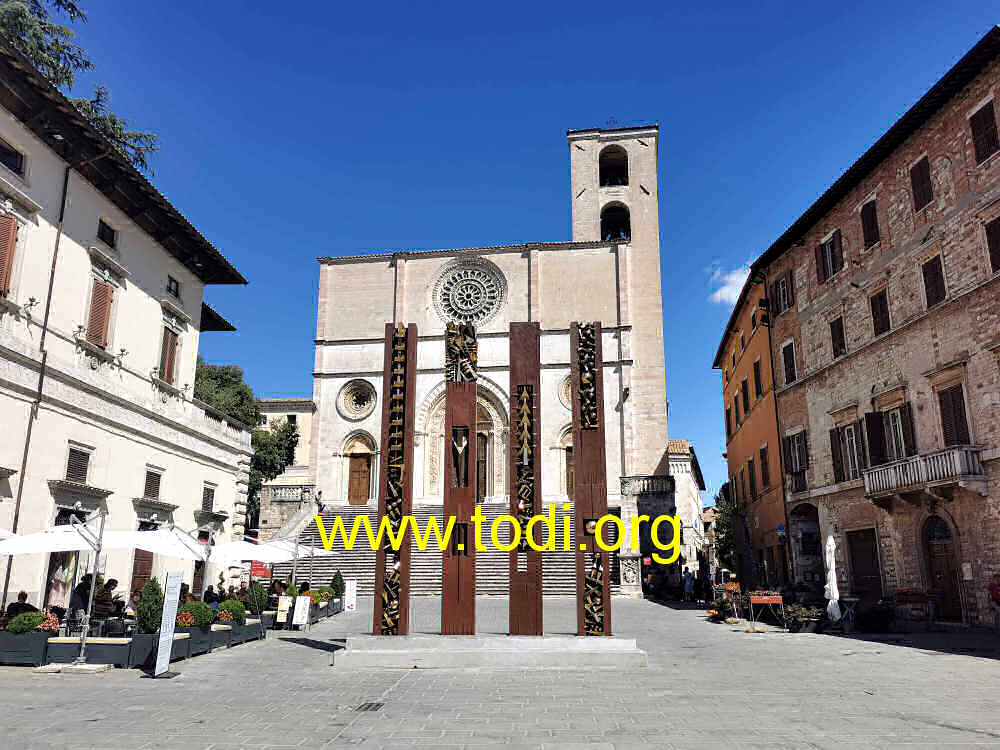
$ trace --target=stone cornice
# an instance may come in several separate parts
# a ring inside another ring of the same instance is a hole
[[[47,482],[51,492],[54,494],[60,493],[77,495],[102,500],[111,495],[113,491],[95,487],[88,485],[63,479],[52,479]]]
[[[18,473],[16,469],[4,467],[0,466],[0,480],[6,479]]]

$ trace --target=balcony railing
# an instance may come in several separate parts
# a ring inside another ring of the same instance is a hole
[[[273,485],[262,487],[262,495],[266,501],[281,502],[294,502],[307,501],[311,499],[314,487],[313,485]]]
[[[910,457],[864,470],[865,490],[867,496],[878,496],[919,489],[931,485],[944,485],[969,480],[982,480],[985,475],[981,459],[981,449],[974,446],[953,446],[935,452]]]

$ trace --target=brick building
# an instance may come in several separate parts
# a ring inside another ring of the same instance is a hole
[[[742,528],[737,530],[735,564],[737,577],[746,584],[779,585],[788,582],[788,568],[784,534],[786,528],[784,487],[781,481],[782,470],[769,329],[765,324],[767,317],[765,289],[751,278],[747,281],[731,316],[712,367],[722,370],[726,430],[728,475]]]
[[[794,576],[797,581],[823,579],[821,544],[831,534],[836,541],[837,576],[842,593],[860,597],[860,607],[905,588],[927,594],[936,619],[988,623],[987,583],[1000,566],[1000,421],[1000,152],[994,98],[1000,88],[1000,27],[987,34],[799,218],[751,267],[751,280],[740,303],[767,289],[771,347],[776,373],[776,399]]]

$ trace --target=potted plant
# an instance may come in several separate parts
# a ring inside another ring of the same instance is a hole
[[[247,636],[245,623],[246,619],[245,608],[241,601],[229,599],[219,605],[216,612],[218,624],[227,625],[231,627],[229,645],[236,645],[247,641]]]
[[[819,632],[826,611],[819,607],[800,604],[790,604],[785,609],[786,626],[790,632]]]
[[[334,597],[337,601],[334,611],[334,613],[343,611],[344,607],[344,603],[343,601],[346,588],[346,584],[340,571],[337,570],[331,582],[331,587],[334,592]]]
[[[324,608],[321,607],[322,601],[322,596],[318,590],[311,590],[307,593],[311,600],[308,620],[310,624],[316,623],[323,615],[322,613]]]
[[[255,624],[260,627],[261,632],[257,637],[264,638],[264,632],[274,625],[275,617],[275,613],[271,612],[264,613],[268,599],[267,591],[260,582],[254,580],[249,587],[248,606],[250,613],[259,621]]]
[[[161,622],[164,598],[162,588],[155,577],[149,580],[144,586],[139,603],[136,609],[136,631],[133,635],[129,660],[129,667],[150,667],[154,663],[159,629]]]
[[[189,633],[190,656],[208,652],[212,647],[212,637],[211,626],[214,618],[214,614],[210,606],[204,602],[195,601],[183,605],[177,616],[175,632]]]
[[[0,662],[12,664],[30,664],[38,666],[45,664],[48,638],[52,635],[51,619],[55,620],[55,632],[58,633],[58,618],[46,612],[24,612],[14,617],[7,624],[5,630],[0,631]]]
[[[325,603],[325,605],[322,609],[322,616],[327,617],[331,616],[334,612],[335,604],[335,594],[333,588],[330,586],[323,586],[318,589],[321,599],[321,603]]]

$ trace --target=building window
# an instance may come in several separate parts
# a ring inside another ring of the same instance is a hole
[[[604,208],[601,213],[601,237],[607,241],[620,240],[629,240],[631,236],[630,219],[628,208],[620,204],[613,204]]]
[[[743,467],[741,467],[740,472],[739,491],[742,499],[745,501],[748,497],[747,492],[745,471]]]
[[[828,240],[818,245],[815,250],[818,282],[825,283],[843,267],[843,250],[840,230],[836,230]]]
[[[753,373],[755,397],[759,400],[763,395],[763,390],[760,360],[756,360],[753,364]]]
[[[1000,218],[997,218],[986,224],[987,243],[990,257],[991,269],[993,272],[1000,271]]]
[[[168,275],[166,290],[169,295],[179,299],[180,295],[180,288],[178,280],[173,277]]]
[[[111,313],[113,301],[113,288],[111,284],[96,279],[92,280],[92,290],[86,335],[87,342],[102,349],[106,348],[109,342],[109,330]]]
[[[960,445],[967,445],[971,443],[964,401],[963,389],[961,383],[938,391],[944,440],[945,446]]]
[[[890,322],[889,309],[887,295],[887,290],[883,289],[870,298],[870,304],[874,335],[878,336],[885,333],[890,330]]]
[[[898,460],[906,456],[904,436],[901,409],[896,408],[888,412],[889,440],[887,441],[891,454],[892,460]]]
[[[116,248],[117,232],[113,228],[102,219],[98,222],[97,238],[103,242],[103,243],[112,248]]]
[[[161,346],[161,354],[159,370],[159,376],[161,380],[169,384],[173,384],[175,379],[176,371],[176,360],[178,345],[178,334],[168,327],[164,327]]]
[[[89,450],[79,447],[71,446],[68,451],[68,455],[65,479],[68,481],[80,484],[87,484],[89,467],[89,461],[91,454]]]
[[[740,349],[741,353],[745,351],[745,337],[742,331],[741,330],[740,337]]]
[[[736,359],[736,354],[734,350],[731,354],[731,363],[733,368],[735,369]]]
[[[749,484],[750,498],[755,501],[757,497],[756,474],[755,467],[753,458],[749,458],[747,462],[747,469]]]
[[[843,449],[842,456],[844,460],[844,467],[847,480],[852,480],[860,477],[860,468],[861,464],[860,460],[858,434],[854,425],[848,425],[842,429],[843,445]]]
[[[730,407],[727,406],[725,410],[725,418],[726,434],[727,440],[731,437],[732,433],[732,413]]]
[[[14,266],[14,257],[17,243],[18,221],[14,216],[0,214],[0,297],[5,297],[10,293]]]
[[[149,499],[158,500],[160,495],[161,473],[155,470],[147,469],[145,477],[143,497]]]
[[[860,213],[864,245],[866,250],[880,242],[880,235],[877,215],[876,200],[871,200],[864,204],[861,209]]]
[[[938,255],[921,265],[927,304],[928,309],[932,308],[943,301],[946,296],[945,282],[943,274],[941,255]]]
[[[750,408],[750,401],[748,380],[744,378],[741,384],[741,390],[743,405],[743,409],[744,415],[749,414]]]
[[[9,169],[16,174],[23,177],[25,160],[22,153],[4,140],[0,138],[0,162]]]
[[[801,431],[784,438],[784,445],[786,472],[791,476],[791,488],[794,493],[807,490],[806,477],[806,471],[808,467],[808,447],[806,431]]]
[[[977,164],[981,164],[1000,149],[1000,141],[998,135],[993,102],[989,101],[969,118]]]
[[[602,150],[599,157],[599,178],[601,187],[616,186],[624,186],[629,184],[628,177],[628,156],[626,150],[620,146],[612,145]]]
[[[766,488],[770,486],[770,476],[768,460],[768,449],[766,445],[759,449],[760,466],[761,482],[762,488]]]
[[[734,419],[736,426],[739,426],[741,423],[738,398],[735,394],[733,397],[733,409]]]
[[[202,498],[201,509],[203,512],[210,513],[214,511],[214,506],[215,486],[205,484],[203,487],[203,494]]]
[[[757,313],[755,308],[751,313],[751,323],[752,329],[754,332],[757,328]]]
[[[286,416],[286,422],[290,425],[297,426],[297,414],[290,414]]]
[[[859,429],[859,435],[863,435],[862,445],[858,452],[863,453],[864,447],[863,442],[867,443],[868,465],[875,466],[917,454],[911,404],[907,402],[896,408],[883,412],[873,412],[865,415],[863,434]]]
[[[784,368],[785,384],[787,385],[793,383],[797,378],[795,361],[794,346],[793,342],[789,342],[782,347],[782,355]]]
[[[914,206],[914,211],[918,212],[933,200],[933,190],[928,156],[925,156],[910,168],[910,175]]]
[[[834,359],[847,354],[843,317],[839,317],[830,322],[830,329],[833,355]]]
[[[775,315],[780,314],[794,305],[794,294],[791,270],[788,270],[773,283],[771,291],[772,308]]]

